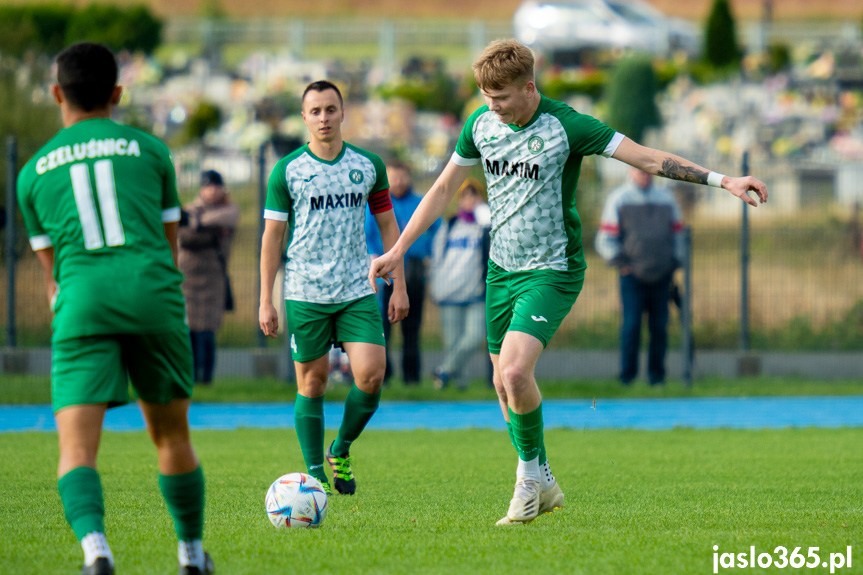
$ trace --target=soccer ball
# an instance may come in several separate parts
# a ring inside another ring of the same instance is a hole
[[[296,472],[281,476],[269,487],[265,500],[267,515],[274,526],[280,528],[316,528],[321,525],[326,515],[328,499],[323,487],[319,481],[308,474]]]

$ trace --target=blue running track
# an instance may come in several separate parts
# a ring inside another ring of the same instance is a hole
[[[839,397],[818,397],[703,398],[657,399],[599,399],[594,409],[592,400],[547,400],[543,402],[544,428],[665,430],[679,427],[699,429],[731,428],[747,429],[816,427],[820,428],[863,427],[863,396]],[[463,402],[428,401],[424,402],[383,402],[367,428],[379,430],[408,430],[419,429],[450,430],[476,428],[505,429],[498,403],[489,401]],[[192,429],[293,428],[293,403],[247,403],[242,404],[193,404],[189,412]],[[0,432],[56,431],[50,405],[17,406],[1,405],[0,410]],[[144,422],[136,405],[132,404],[108,411],[104,428],[113,431],[136,431],[144,429]],[[337,428],[341,420],[343,404],[328,401],[325,405],[325,421],[328,429]]]

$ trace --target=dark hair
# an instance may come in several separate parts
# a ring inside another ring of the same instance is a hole
[[[118,65],[113,53],[104,45],[88,42],[82,42],[69,46],[57,56],[57,81],[66,99],[73,106],[87,112],[108,106],[118,78]]]
[[[208,170],[201,173],[201,186],[204,187],[213,185],[220,186],[224,186],[224,181],[220,173],[214,170]]]
[[[404,172],[411,176],[412,176],[412,171],[411,167],[407,164],[397,159],[394,159],[386,162],[386,167],[389,169],[399,170]]]
[[[311,91],[322,92],[330,89],[335,91],[343,108],[344,104],[342,94],[336,85],[326,80],[319,80],[308,85],[303,92],[302,101],[304,103],[306,95]]]

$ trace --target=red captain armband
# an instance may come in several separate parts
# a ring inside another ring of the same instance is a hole
[[[384,212],[392,209],[392,204],[389,192],[389,188],[370,194],[368,201],[371,213],[376,214]]]

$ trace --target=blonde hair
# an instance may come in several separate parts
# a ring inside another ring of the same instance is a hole
[[[534,56],[530,49],[526,46],[512,39],[494,41],[488,45],[473,64],[474,75],[476,83],[480,89],[487,89],[500,90],[513,83],[526,83],[534,80]]]

